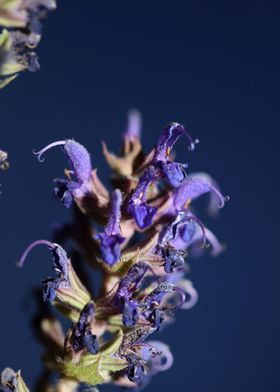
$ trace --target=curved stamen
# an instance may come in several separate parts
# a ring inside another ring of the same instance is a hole
[[[230,199],[230,196],[226,195],[228,196],[223,196],[223,195],[215,186],[211,186],[211,189],[213,193],[217,196],[218,202],[218,208],[223,208],[225,204],[226,201],[227,203]]]
[[[174,361],[173,355],[170,351],[169,347],[161,342],[157,341],[151,341],[147,342],[150,343],[153,347],[153,348],[156,352],[155,356],[151,358],[152,364],[152,373],[164,371],[168,370],[172,365]],[[165,360],[162,364],[162,360],[163,356]]]
[[[17,262],[17,266],[21,268],[22,267],[23,267],[25,261],[30,252],[31,251],[38,245],[45,245],[52,249],[56,246],[58,246],[58,245],[47,240],[37,240],[35,241],[29,245],[22,255],[19,261]]]
[[[173,291],[174,291],[180,294],[180,299],[179,303],[175,305],[176,310],[177,309],[180,308],[185,304],[186,298],[186,294],[184,290],[179,287],[175,286],[173,286]]]
[[[200,228],[202,232],[202,248],[206,247],[207,243],[206,229],[203,223],[197,217],[193,215],[188,215],[186,219],[188,221],[194,221]]]
[[[192,285],[188,284],[184,289],[184,291],[188,294],[189,298],[187,301],[182,304],[181,309],[190,309],[195,306],[198,300],[198,295],[197,291]]]
[[[54,142],[48,145],[39,151],[33,150],[33,154],[37,156],[39,162],[44,162],[44,158],[42,158],[42,155],[48,150],[54,147],[59,146],[64,146],[66,143],[65,139],[60,141]]]
[[[218,256],[224,249],[224,247],[219,241],[212,231],[206,228],[205,231],[206,237],[212,248],[212,252],[211,252],[213,256]]]
[[[195,139],[194,140],[186,129],[185,128],[185,132],[184,133],[189,143],[188,149],[190,150],[188,151],[193,151],[195,148],[196,144],[197,144],[201,141],[197,138]]]
[[[173,124],[172,122],[172,128],[180,128],[182,131],[182,135],[183,135],[187,138],[189,145],[188,147],[189,151],[193,151],[195,149],[195,145],[199,143],[199,139],[193,139],[192,137],[186,129],[185,126],[182,125],[178,123],[174,122]]]

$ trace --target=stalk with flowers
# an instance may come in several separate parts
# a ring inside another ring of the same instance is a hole
[[[86,148],[76,141],[70,139],[55,141],[39,151],[33,151],[41,163],[49,149],[59,147],[67,157],[70,167],[65,172],[65,178],[55,179],[55,193],[65,206],[73,211],[73,222],[56,229],[53,240],[39,239],[30,244],[18,262],[18,267],[23,267],[27,260],[34,257],[30,252],[41,244],[49,249],[52,260],[54,275],[43,280],[43,290],[33,292],[38,309],[32,321],[36,338],[40,341],[44,349],[43,357],[44,371],[35,388],[37,392],[74,392],[82,389],[93,392],[106,382],[136,391],[142,389],[156,373],[170,369],[174,360],[168,345],[153,338],[155,334],[174,322],[176,311],[192,309],[198,299],[198,294],[192,283],[187,277],[190,251],[209,249],[213,255],[218,255],[223,248],[215,236],[194,213],[191,203],[207,192],[210,196],[209,208],[213,212],[222,207],[228,198],[223,196],[214,180],[205,173],[188,173],[188,164],[175,162],[173,147],[179,138],[184,138],[189,150],[193,151],[198,141],[193,139],[182,125],[174,122],[165,127],[152,151],[145,155],[140,139],[141,127],[141,115],[135,110],[130,112],[127,129],[123,136],[121,154],[117,155],[109,151],[106,143],[102,143],[103,154],[111,170],[112,190],[108,190],[98,176],[97,169],[92,167],[91,157]],[[0,24],[3,28],[0,33],[0,89],[6,86],[24,70],[35,71],[40,67],[35,50],[41,40],[43,20],[49,11],[56,8],[56,0],[0,0]],[[1,373],[0,392],[29,392],[20,372],[7,368]],[[75,245],[78,262],[70,258],[64,248],[68,239]],[[8,169],[7,153],[0,150],[0,169]],[[57,316],[58,312],[72,323],[66,332]],[[92,289],[90,282],[91,274],[100,276],[99,286]],[[86,262],[92,269],[92,274],[85,273],[84,266]]]
[[[173,323],[177,311],[190,309],[197,303],[198,295],[191,281],[187,278],[188,268],[187,261],[190,250],[209,248],[213,255],[218,255],[223,248],[215,236],[193,212],[192,202],[207,192],[210,196],[210,207],[212,211],[224,206],[227,197],[223,196],[215,182],[205,173],[188,173],[188,164],[174,162],[173,147],[179,138],[183,138],[190,151],[194,150],[196,143],[181,124],[172,122],[164,128],[154,148],[148,154],[144,153],[140,139],[141,119],[138,111],[131,111],[126,132],[123,136],[121,155],[110,152],[104,142],[102,146],[105,158],[112,172],[112,191],[105,187],[92,164],[90,155],[86,148],[76,141],[68,139],[54,142],[34,154],[41,163],[49,149],[59,147],[67,157],[70,167],[65,172],[65,178],[55,180],[55,193],[65,206],[73,209],[73,223],[57,228],[54,242],[43,239],[36,240],[24,252],[18,264],[22,268],[28,259],[32,259],[31,250],[40,245],[46,246],[51,254],[55,276],[43,280],[43,293],[36,297],[39,304],[39,313],[35,316],[36,336],[44,346],[44,361],[46,370],[37,390],[43,391],[76,392],[80,386],[97,387],[110,383],[135,390],[142,389],[155,374],[169,369],[173,362],[172,353],[166,344],[154,339],[153,335]],[[2,391],[29,391],[19,374],[6,369],[2,375]],[[83,273],[83,262],[91,266],[94,274],[99,270],[100,290],[91,290],[88,280],[89,276]],[[79,262],[74,265],[63,247],[68,238],[74,243],[79,255]],[[64,332],[51,307],[55,308],[72,323],[68,331]],[[52,372],[58,375],[54,382]]]

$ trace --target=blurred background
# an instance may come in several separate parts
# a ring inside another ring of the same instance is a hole
[[[111,150],[117,151],[126,123],[127,109],[137,107],[143,115],[143,143],[147,150],[153,146],[166,122],[181,121],[201,142],[193,153],[188,152],[183,141],[177,144],[178,160],[189,162],[191,171],[208,171],[219,183],[224,193],[232,197],[217,219],[212,220],[204,213],[206,203],[201,203],[199,215],[227,246],[226,252],[216,259],[206,255],[200,259],[191,261],[191,278],[200,295],[200,301],[193,310],[178,312],[176,326],[171,327],[157,337],[171,345],[175,358],[173,369],[154,378],[145,391],[212,392],[278,392],[280,387],[279,296],[279,160],[279,94],[280,82],[279,21],[280,13],[276,2],[262,1],[157,1],[70,1],[60,0],[57,11],[50,14],[45,24],[43,39],[38,51],[42,69],[35,74],[25,73],[0,93],[1,138],[0,147],[8,151],[11,169],[1,174],[0,221],[1,238],[0,287],[1,330],[0,337],[0,368],[8,366],[22,370],[26,382],[32,386],[41,368],[40,357],[41,351],[29,327],[31,309],[30,288],[51,273],[51,261],[46,249],[37,249],[20,272],[14,264],[29,243],[38,238],[50,239],[54,223],[70,221],[70,215],[54,197],[52,179],[61,176],[68,163],[59,149],[48,152],[44,164],[39,164],[32,154],[32,148],[40,148],[52,141],[74,137],[91,151],[93,165],[99,168],[100,176],[105,180],[109,174],[100,149],[100,139],[105,140]],[[100,390],[107,391],[114,389],[108,386]]]

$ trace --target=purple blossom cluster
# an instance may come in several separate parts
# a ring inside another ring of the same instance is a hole
[[[129,117],[127,129],[123,136],[121,154],[117,155],[109,151],[103,142],[103,153],[112,171],[112,192],[108,190],[97,175],[97,169],[92,167],[91,156],[84,146],[71,139],[53,142],[41,150],[33,152],[41,163],[44,159],[44,154],[53,147],[59,146],[68,159],[70,168],[65,171],[65,178],[54,179],[55,193],[65,206],[73,209],[73,222],[56,229],[54,242],[39,239],[30,245],[19,260],[19,267],[23,266],[31,250],[38,245],[46,245],[51,252],[55,276],[43,280],[43,299],[39,300],[39,315],[36,319],[36,335],[45,347],[44,358],[48,376],[43,390],[75,391],[81,383],[94,386],[109,382],[127,388],[143,388],[153,375],[169,369],[174,361],[168,345],[156,340],[151,340],[151,336],[173,322],[177,311],[192,308],[198,300],[198,293],[187,276],[189,270],[186,260],[191,250],[203,250],[209,247],[213,255],[218,255],[223,247],[214,235],[196,215],[191,203],[207,192],[210,196],[210,208],[212,212],[223,207],[227,198],[223,196],[216,183],[205,173],[188,173],[188,164],[175,162],[173,151],[174,144],[182,137],[190,152],[198,142],[191,137],[183,125],[173,122],[164,128],[155,147],[148,154],[144,153],[140,140],[141,122],[140,114],[136,111],[131,111]],[[89,273],[84,273],[84,262],[91,266],[95,274],[101,276],[100,288],[91,290]],[[73,323],[65,334],[50,304]],[[63,247],[71,239],[79,256],[76,262],[71,261]],[[60,374],[55,389],[46,389],[54,384],[50,377],[51,371]]]
[[[25,71],[36,72],[40,67],[38,57],[35,51],[41,40],[42,34],[42,20],[47,17],[48,12],[56,8],[56,0],[0,0],[0,28],[3,27],[0,31],[0,89],[7,85],[17,77],[21,72]]]

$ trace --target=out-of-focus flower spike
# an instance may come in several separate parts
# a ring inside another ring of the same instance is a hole
[[[0,25],[11,29],[9,31],[4,29],[0,35],[0,88],[4,87],[17,77],[21,71],[27,70],[33,72],[37,71],[40,67],[36,53],[33,51],[37,46],[40,41],[42,28],[40,20],[46,16],[46,11],[56,8],[56,4],[54,0],[0,0]]]
[[[16,372],[10,368],[7,368],[2,371],[1,376],[1,381],[2,387],[0,384],[0,391],[3,392],[30,392],[21,375],[21,371]]]
[[[98,233],[97,237],[100,241],[100,249],[103,261],[108,265],[112,266],[119,260],[121,252],[120,245],[126,240],[121,234],[120,224],[121,212],[122,196],[120,190],[116,189],[112,194],[111,203],[111,211],[108,223],[103,233]]]
[[[26,6],[29,9],[35,11],[39,8],[42,7],[48,10],[53,10],[57,8],[56,0],[25,0]]]
[[[25,8],[24,10],[23,4],[23,0],[1,0],[0,3],[0,25],[7,27],[18,27],[22,28],[26,26],[28,18],[27,12]]]
[[[5,170],[9,168],[9,164],[7,158],[8,160],[8,153],[4,151],[0,150],[0,168],[1,170]]]
[[[65,251],[60,245],[44,240],[37,240],[30,245],[23,254],[18,263],[19,268],[23,266],[26,259],[32,249],[39,245],[46,245],[51,251],[53,258],[53,264],[57,277],[43,280],[44,285],[43,296],[44,301],[54,302],[54,305],[57,307],[71,319],[76,321],[79,316],[80,312],[90,299],[90,295],[77,276]]]
[[[128,113],[128,123],[126,131],[123,136],[128,139],[131,143],[132,142],[136,140],[140,140],[141,136],[142,122],[142,117],[140,112],[136,109],[131,109]]]

